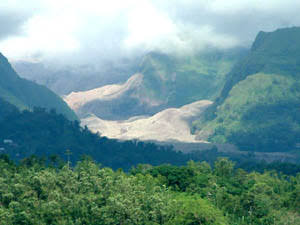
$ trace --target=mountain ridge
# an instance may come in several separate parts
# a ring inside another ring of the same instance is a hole
[[[300,143],[300,119],[299,115],[300,99],[300,38],[300,28],[291,28],[279,29],[273,32],[260,32],[252,45],[251,52],[233,68],[228,77],[221,94],[212,107],[208,109],[204,116],[194,123],[199,138],[218,143],[223,143],[228,142],[236,145],[242,150],[276,152],[297,151],[297,144]]]
[[[41,107],[45,108],[49,110],[54,109],[59,113],[66,115],[69,119],[74,120],[78,118],[74,113],[61,98],[47,88],[43,86],[37,84],[33,82],[19,77],[17,73],[13,69],[7,59],[0,52],[0,77],[1,75],[0,84],[0,97],[12,104],[16,105],[20,110],[27,109],[32,109],[35,107]]]

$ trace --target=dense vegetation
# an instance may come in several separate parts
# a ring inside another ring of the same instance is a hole
[[[274,224],[300,224],[299,206],[300,198],[300,166],[278,163],[268,164],[262,163],[258,164],[249,162],[240,157],[236,158],[246,169],[263,171],[267,169],[274,169],[285,173],[267,172],[261,174],[257,172],[248,173],[241,169],[234,169],[234,163],[224,158],[218,159],[212,168],[208,163],[191,161],[185,166],[181,166],[191,159],[203,160],[208,159],[212,165],[219,154],[216,148],[199,153],[182,154],[167,147],[161,147],[154,144],[135,141],[120,142],[116,140],[111,140],[92,133],[86,128],[80,127],[78,121],[70,121],[60,114],[40,108],[35,108],[31,111],[26,110],[21,112],[14,106],[0,99],[0,151],[8,154],[15,161],[11,161],[7,155],[0,155],[0,224],[150,224],[166,224],[170,225],[199,224],[219,225]],[[85,155],[91,155],[94,160],[114,169],[121,168],[131,171],[126,174],[121,169],[114,171],[109,168],[103,168]],[[45,157],[30,156],[34,154]]]
[[[13,69],[6,58],[0,53],[0,97],[21,109],[31,109],[34,107],[41,107],[49,109],[54,108],[60,113],[64,114],[68,118],[72,120],[78,119],[75,114],[60,97],[45,87],[37,84],[31,81],[26,80],[19,77],[18,75]]]
[[[287,164],[276,162],[272,165],[257,161],[256,155],[220,152],[214,147],[205,151],[197,151],[186,154],[174,151],[171,146],[161,146],[151,143],[140,142],[136,140],[128,141],[119,141],[100,136],[89,131],[86,127],[82,128],[77,121],[69,121],[63,115],[55,113],[55,109],[48,113],[45,109],[36,108],[32,111],[26,111],[21,112],[14,106],[0,99],[0,152],[10,155],[11,159],[18,161],[30,156],[35,155],[48,159],[65,160],[69,157],[73,164],[85,155],[91,155],[96,162],[114,169],[121,168],[127,171],[133,166],[142,163],[157,165],[164,163],[169,163],[175,165],[183,165],[190,160],[202,161],[204,160],[212,164],[219,157],[228,157],[236,162],[238,167],[242,167],[249,171],[254,170],[264,171],[264,169],[272,169],[289,174],[295,174],[300,171],[300,167],[293,164]],[[13,143],[4,143],[4,140],[9,140]],[[70,150],[71,155],[67,155],[66,150]],[[297,162],[297,158],[293,162]]]
[[[31,155],[35,155],[48,157],[52,155],[57,155],[64,159],[68,158],[65,154],[66,150],[70,150],[72,154],[70,158],[73,163],[78,160],[84,155],[89,155],[102,164],[114,168],[122,168],[127,170],[133,165],[140,163],[150,163],[154,165],[158,165],[162,163],[184,164],[191,157],[181,153],[173,151],[171,147],[162,147],[151,143],[147,143],[136,141],[119,141],[106,138],[93,133],[86,128],[82,128],[77,121],[69,121],[62,115],[56,113],[54,109],[49,112],[41,108],[34,108],[32,112],[26,110],[22,112],[18,111],[15,107],[0,99],[0,147],[4,148],[3,152],[9,154],[14,159],[18,160]],[[4,143],[4,140],[9,140],[13,143]]]
[[[299,61],[300,51],[299,44],[300,28],[288,28],[269,33],[260,32],[257,37],[248,56],[235,66],[233,70],[228,74],[227,80],[220,96],[212,108],[206,113],[205,118],[195,123],[196,129],[200,130],[199,135],[203,137],[208,137],[208,140],[220,143],[229,142],[235,144],[242,150],[253,151],[276,152],[297,151],[300,141],[300,119],[299,115],[300,99],[300,67]]]
[[[16,165],[3,155],[0,160],[0,224],[6,225],[13,224],[112,224],[155,224],[182,225],[187,224],[227,225],[258,224],[265,225],[278,224],[295,225],[300,224],[300,173],[296,176],[287,176],[278,174],[274,172],[266,172],[262,174],[256,172],[248,173],[240,169],[234,170],[233,163],[223,158],[219,159],[212,168],[206,163],[197,163],[192,161],[186,166],[181,167],[168,165],[153,167],[149,165],[140,165],[132,169],[128,175],[119,170],[115,172],[109,168],[102,168],[87,158],[80,162],[73,168],[67,164],[59,166],[52,164],[45,166],[41,160],[34,158],[24,160],[20,165]]]
[[[275,225],[300,225],[300,166],[276,162],[271,164],[248,162],[254,159],[254,154],[237,155],[229,153],[219,153],[216,148],[205,151],[186,154],[173,151],[172,147],[164,147],[135,140],[123,142],[102,137],[89,131],[86,127],[81,127],[74,114],[59,97],[43,87],[22,79],[15,73],[5,58],[0,53],[0,153],[6,153],[0,156],[0,224],[141,224],[191,225],[196,224],[223,225],[244,225],[248,224]],[[270,152],[289,151],[299,152],[300,144],[300,63],[299,59],[300,55],[300,28],[289,28],[270,33],[259,33],[249,55],[234,67],[226,79],[225,86],[215,104],[208,112],[203,120],[194,125],[202,130],[199,135],[208,136],[208,140],[219,143],[228,142],[236,144],[241,150]],[[240,53],[230,55],[212,52],[207,55],[195,56],[181,60],[156,53],[150,53],[141,64],[141,71],[145,77],[145,90],[150,97],[165,101],[170,105],[177,106],[205,98],[214,98],[225,82],[225,76]],[[216,159],[220,156],[229,156],[240,164],[236,167],[235,163],[225,158]]]
[[[242,49],[226,51],[209,50],[205,53],[199,54],[200,53],[187,57],[176,57],[162,54],[156,52],[152,52],[145,56],[140,66],[140,71],[144,76],[145,93],[151,97],[167,103],[168,106],[177,107],[199,100],[206,99],[213,99],[218,94],[225,82],[225,76],[231,69],[238,58],[245,54],[246,50]]]

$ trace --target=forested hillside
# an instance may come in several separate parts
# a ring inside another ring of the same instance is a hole
[[[227,142],[235,144],[242,150],[275,152],[298,151],[300,140],[300,115],[299,111],[300,103],[300,63],[299,59],[300,53],[299,43],[300,28],[285,28],[270,33],[260,32],[257,37],[248,56],[236,65],[228,75],[226,83],[219,98],[217,99],[215,104],[207,111],[206,116],[199,121],[194,123],[200,138],[206,138],[213,142],[222,143]]]
[[[93,133],[85,127],[81,127],[77,121],[69,121],[62,115],[56,113],[54,109],[49,113],[45,109],[39,108],[34,108],[33,111],[26,111],[21,112],[14,106],[0,99],[0,153],[8,154],[11,158],[17,162],[32,155],[43,157],[45,161],[50,161],[54,159],[61,162],[68,159],[74,164],[84,156],[89,155],[97,162],[114,169],[122,168],[126,171],[140,163],[145,163],[155,165],[159,165],[165,163],[169,163],[175,165],[183,165],[192,159],[197,161],[201,161],[205,160],[211,164],[219,157],[228,157],[238,163],[237,166],[242,167],[249,171],[255,170],[264,171],[264,169],[272,169],[289,174],[295,174],[300,171],[300,167],[293,164],[276,162],[272,164],[268,164],[257,159],[254,155],[225,152],[219,152],[216,147],[202,151],[196,151],[185,154],[176,151],[170,146],[162,146],[154,144],[150,142],[144,142],[136,140],[126,141],[120,141],[99,136],[97,133]]]
[[[78,121],[70,121],[53,110],[50,113],[41,108],[21,112],[11,104],[1,100],[0,115],[0,151],[8,155],[0,154],[0,224],[105,224],[166,224],[170,225],[195,224],[245,225],[249,224],[276,225],[300,225],[299,205],[300,193],[299,166],[288,164],[254,164],[244,161],[244,168],[260,170],[269,169],[273,171],[263,173],[253,172],[249,173],[241,169],[235,169],[234,163],[225,158],[220,158],[214,162],[219,153],[212,149],[202,154],[183,154],[168,147],[161,147],[154,144],[135,141],[120,142],[116,140],[111,140],[92,133],[86,128],[80,127]],[[214,167],[205,162],[187,162],[191,159],[203,160],[207,158]],[[101,166],[108,166],[118,170],[114,171],[110,168]],[[117,168],[123,168],[128,174]],[[278,174],[274,169],[282,172]],[[186,166],[175,166],[187,164]]]
[[[31,81],[20,78],[16,72],[13,69],[6,58],[0,53],[0,97],[21,109],[31,109],[34,107],[41,107],[45,108],[49,110],[53,108],[58,112],[63,114],[70,119],[73,120],[77,119],[75,114],[60,97],[45,87],[37,84]]]
[[[100,136],[80,126],[78,121],[69,121],[62,115],[56,113],[53,109],[49,114],[45,109],[39,108],[34,108],[32,112],[27,110],[20,112],[10,104],[2,100],[0,101],[1,107],[0,116],[0,147],[3,148],[1,153],[6,153],[10,155],[12,159],[19,160],[32,155],[43,156],[47,158],[56,155],[63,159],[67,159],[66,150],[71,151],[70,161],[75,162],[85,155],[89,155],[102,164],[116,169],[121,168],[128,170],[130,167],[139,163],[150,163],[154,165],[158,165],[162,163],[170,163],[179,165],[183,164],[190,159],[190,156],[173,151],[171,147],[161,147],[151,143],[140,142],[136,140],[123,142]],[[6,144],[4,140],[10,140]]]
[[[151,97],[165,102],[168,106],[177,107],[199,100],[206,99],[212,99],[218,95],[225,81],[225,76],[232,68],[239,58],[245,55],[247,51],[244,49],[232,49],[225,51],[210,49],[203,53],[196,53],[192,55],[183,57],[162,54],[157,52],[152,52],[146,55],[142,61],[139,72],[144,75],[144,79],[145,93]]]
[[[300,173],[296,176],[288,176],[274,172],[248,173],[241,169],[233,170],[233,163],[225,159],[219,159],[212,168],[206,163],[197,163],[192,161],[186,166],[181,167],[166,165],[155,167],[148,165],[140,165],[132,169],[128,175],[119,170],[115,172],[108,168],[102,168],[89,159],[84,159],[73,168],[67,164],[57,167],[54,162],[47,167],[41,160],[28,159],[23,161],[20,165],[16,165],[7,158],[2,156],[0,160],[0,224],[6,225],[15,224],[101,224],[105,225],[120,224],[152,224],[185,225],[196,224],[219,225],[247,225],[251,224],[270,225],[300,225]]]
[[[263,1],[243,0],[178,0],[168,1],[150,0],[110,1],[92,0],[77,1],[65,0],[0,0],[0,225],[300,225],[300,1],[290,0]]]

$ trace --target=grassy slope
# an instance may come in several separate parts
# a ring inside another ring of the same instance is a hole
[[[216,113],[216,118],[205,126],[203,130],[210,130],[214,132],[209,140],[218,143],[230,142],[238,145],[243,150],[281,151],[293,149],[300,137],[300,118],[299,114],[300,96],[300,82],[290,77],[286,77],[279,75],[259,73],[248,77],[243,81],[235,85],[222,105],[218,109]]]
[[[288,76],[299,77],[300,73],[300,28],[292,28],[280,29],[273,32],[265,33],[267,32],[260,32],[257,36],[255,41],[252,46],[251,51],[247,56],[234,66],[232,70],[227,76],[225,85],[218,100],[217,104],[220,105],[226,98],[232,87],[240,81],[244,80],[247,76],[262,72],[269,74],[279,74]]]
[[[210,121],[196,121],[195,125],[200,137],[205,137],[214,142],[230,142],[236,144],[243,150],[268,151],[286,151],[296,149],[297,143],[300,143],[300,120],[299,116],[300,96],[300,44],[298,44],[300,35],[300,28],[291,28],[287,29],[282,29],[269,33],[259,33],[252,47],[251,53],[243,60],[237,64],[228,76],[225,86],[212,111],[214,114],[209,115]]]
[[[171,106],[181,106],[198,100],[207,99],[213,99],[224,84],[225,75],[230,71],[234,63],[237,61],[238,57],[244,53],[243,51],[221,52],[214,52],[216,51],[204,54],[191,56],[183,58],[170,57],[159,53],[151,53],[146,56],[141,65],[140,71],[145,76],[144,81],[145,91],[150,97],[158,99],[165,102]]]
[[[20,78],[3,55],[0,55],[0,97],[22,109],[30,109],[36,106],[43,107],[48,109],[55,108],[57,112],[61,113],[68,117],[68,118],[72,120],[77,119],[75,114],[67,105],[61,98],[45,87],[34,83],[30,81]]]

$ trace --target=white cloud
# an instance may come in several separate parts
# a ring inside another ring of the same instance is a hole
[[[151,48],[154,43],[155,46],[155,42],[170,36],[176,35],[177,29],[176,25],[173,23],[167,15],[159,11],[155,8],[148,2],[144,2],[138,5],[138,7],[131,9],[128,15],[128,25],[127,23],[128,31],[128,35],[124,41],[125,47],[130,48],[138,46],[142,46],[147,49]]]
[[[300,25],[300,4],[292,0],[274,0],[270,1],[252,0],[175,0],[171,1],[151,0],[87,0],[83,1],[75,0],[11,0],[0,2],[0,15],[4,15],[8,22],[2,25],[3,33],[1,37],[0,49],[3,53],[13,59],[36,56],[45,59],[56,59],[63,56],[65,63],[84,63],[92,61],[96,63],[102,60],[130,55],[147,51],[158,50],[166,52],[188,54],[194,51],[202,51],[207,45],[222,48],[228,48],[238,46],[249,46],[259,30],[270,31],[280,27],[287,26]],[[20,19],[16,21],[16,15],[20,15]],[[0,16],[0,23],[3,23]]]

